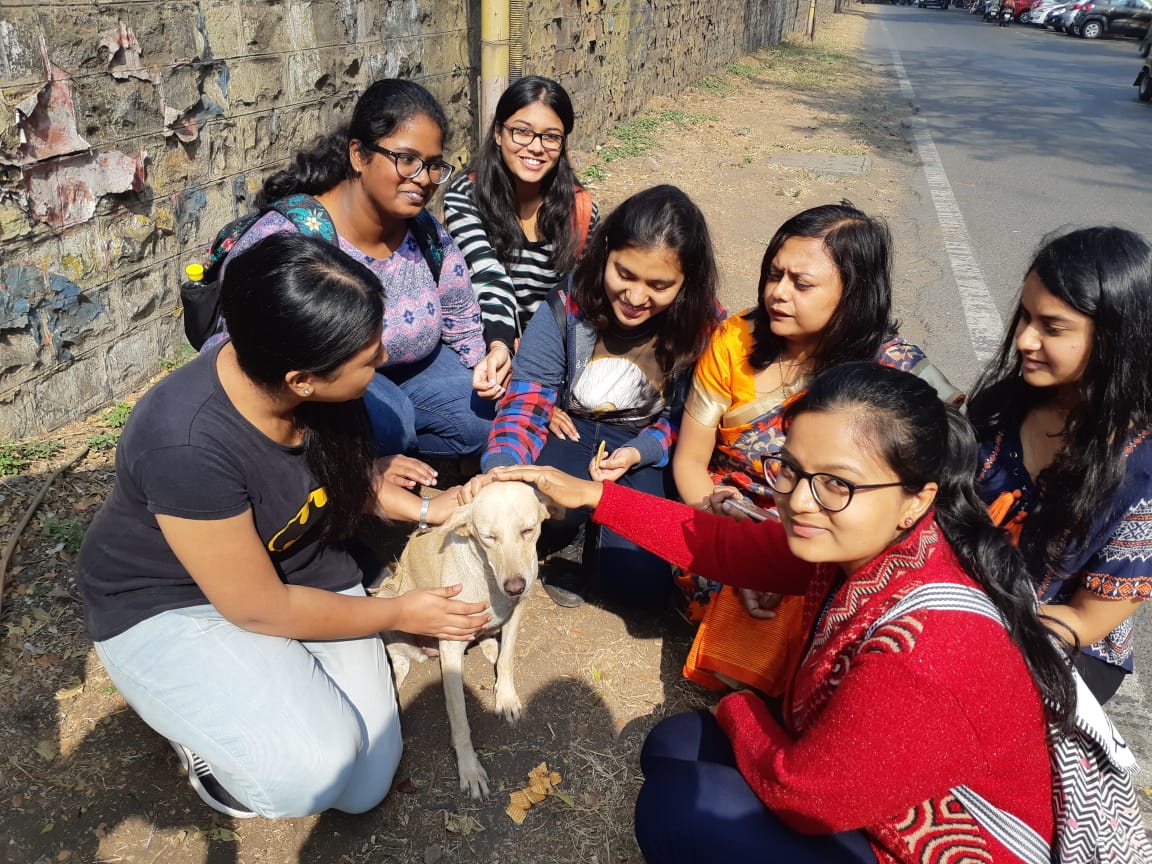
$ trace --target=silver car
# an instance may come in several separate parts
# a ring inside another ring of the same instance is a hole
[[[1039,10],[1034,7],[1030,10],[1030,23],[1042,27],[1052,27],[1051,19],[1053,15],[1064,14],[1073,4],[1070,2],[1062,2],[1060,3],[1044,4]]]

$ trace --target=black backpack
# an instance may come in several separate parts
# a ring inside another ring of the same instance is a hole
[[[203,277],[198,280],[188,279],[181,284],[180,289],[185,334],[190,344],[198,351],[207,340],[224,329],[221,312],[219,276],[222,264],[235,245],[260,218],[270,211],[276,211],[290,221],[301,235],[320,237],[338,246],[336,230],[326,209],[312,196],[305,194],[292,194],[260,210],[247,214],[225,225],[214,238],[203,266]],[[443,257],[436,220],[427,210],[423,210],[407,222],[435,281],[439,282]]]

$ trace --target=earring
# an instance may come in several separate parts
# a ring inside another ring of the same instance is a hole
[[[914,523],[914,518],[910,517],[906,517],[901,524],[904,529],[910,528]]]
[[[311,388],[309,388],[301,391],[301,395],[305,397],[311,396],[313,392]]]

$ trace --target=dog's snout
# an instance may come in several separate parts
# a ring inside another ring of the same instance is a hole
[[[504,589],[507,594],[511,596],[518,596],[522,594],[526,587],[526,580],[519,577],[508,579],[504,584]]]

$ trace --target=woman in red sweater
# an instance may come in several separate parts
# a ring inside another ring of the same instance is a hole
[[[583,481],[540,466],[495,470],[497,478],[527,480],[565,507],[594,507],[593,519],[686,569],[738,587],[805,595],[806,654],[786,694],[782,720],[753,691],[734,692],[709,711],[671,716],[652,730],[641,757],[646,779],[636,806],[636,839],[649,862],[997,862],[1020,861],[985,828],[990,812],[1036,843],[1051,844],[1054,828],[1046,723],[1068,726],[1076,702],[1069,666],[1042,626],[1027,573],[1006,535],[993,525],[973,489],[976,440],[966,420],[939,400],[930,385],[905,372],[852,362],[825,372],[790,410],[791,427],[780,453],[765,460],[766,479],[774,491],[781,522],[738,521],[608,484]],[[938,598],[917,608],[916,598]]]

